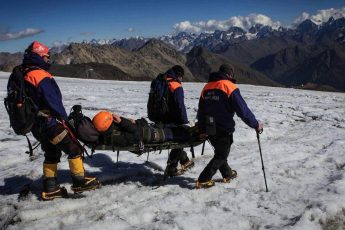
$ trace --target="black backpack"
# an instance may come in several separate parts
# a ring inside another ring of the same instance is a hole
[[[164,118],[169,112],[169,98],[170,96],[168,84],[168,80],[165,79],[165,75],[163,74],[159,74],[156,78],[152,80],[150,88],[149,96],[147,106],[148,118],[152,121],[157,123],[162,121]]]
[[[82,106],[80,105],[74,105],[72,108],[70,113],[68,117],[69,123],[72,127],[78,139],[91,148],[97,146],[98,142],[99,142],[100,134],[96,129],[93,124],[90,118],[82,114]]]
[[[27,73],[38,68],[30,68],[24,71],[23,67],[20,65],[14,68],[9,78],[7,86],[7,96],[4,100],[5,107],[9,116],[10,121],[10,125],[14,131],[18,135],[24,135],[31,131],[33,125],[37,116],[38,108],[30,97],[27,96],[27,87],[24,77]]]

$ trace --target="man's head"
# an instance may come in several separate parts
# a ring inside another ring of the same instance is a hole
[[[219,72],[223,73],[225,75],[231,79],[234,79],[234,72],[233,67],[227,64],[222,64],[219,68]]]
[[[176,65],[171,68],[171,69],[175,74],[175,75],[179,80],[183,80],[182,79],[184,76],[184,71],[183,67],[180,66],[180,65]]]
[[[26,52],[31,52],[36,54],[43,58],[44,61],[47,62],[49,61],[49,48],[43,44],[37,41],[33,41],[26,50]]]

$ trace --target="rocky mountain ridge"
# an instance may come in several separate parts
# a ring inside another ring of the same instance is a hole
[[[73,43],[66,49],[63,52],[53,55],[52,60],[53,60],[52,64],[65,65],[91,63],[100,63],[113,66],[121,70],[128,75],[132,76],[133,80],[140,78],[141,79],[152,79],[160,73],[177,64],[184,66],[186,59],[184,54],[180,53],[159,40],[151,39],[143,45],[140,49],[133,51],[110,45],[101,45],[95,46],[83,43]],[[188,69],[185,70],[185,79],[188,81],[197,81],[197,79],[192,75]],[[117,79],[115,75],[113,79]]]
[[[237,73],[242,73],[241,77],[248,75],[240,81],[255,84],[263,84],[270,85],[274,82],[288,86],[315,85],[323,85],[336,90],[345,91],[345,78],[343,74],[345,69],[345,40],[345,18],[331,19],[322,24],[317,24],[310,20],[305,20],[294,28],[278,27],[274,28],[258,24],[247,30],[237,27],[232,27],[225,31],[216,31],[209,33],[194,34],[183,32],[173,36],[162,36],[157,39],[151,39],[139,37],[118,40],[114,39],[108,40],[92,40],[88,42],[66,44],[52,53],[52,61],[59,73],[65,76],[72,73],[76,74],[73,68],[79,71],[78,76],[86,75],[87,69],[92,69],[97,72],[89,75],[97,78],[116,79],[151,79],[175,64],[182,65],[186,70],[186,81],[205,81],[209,73],[216,70],[216,66],[222,62],[231,64],[240,69]],[[0,68],[8,71],[15,63],[15,59],[19,65],[21,59],[20,54],[12,55],[0,53]],[[108,71],[100,71],[102,67]]]

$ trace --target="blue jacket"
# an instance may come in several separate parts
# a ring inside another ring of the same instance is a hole
[[[24,76],[27,86],[29,95],[38,107],[39,110],[48,110],[52,118],[47,119],[47,125],[48,127],[56,124],[55,118],[62,120],[67,120],[67,114],[63,105],[61,92],[56,82],[52,76],[48,71],[50,65],[43,60],[40,56],[34,53],[30,52],[26,52],[24,56],[23,63],[24,68],[33,68],[35,69],[30,71]]]
[[[198,121],[198,125],[201,132],[206,132],[206,116],[210,116],[214,118],[217,131],[218,129],[231,133],[235,132],[235,123],[233,118],[235,113],[251,128],[258,128],[258,122],[253,114],[242,97],[240,91],[234,83],[224,75],[220,72],[216,72],[210,74],[209,80],[203,89],[199,102],[199,106],[197,115]]]
[[[168,103],[169,105],[170,112],[166,118],[164,119],[164,123],[173,123],[178,125],[183,124],[187,124],[188,122],[187,114],[184,102],[184,93],[183,88],[181,83],[177,78],[175,74],[172,70],[168,70],[165,74],[167,79],[169,83],[169,92],[170,94]]]

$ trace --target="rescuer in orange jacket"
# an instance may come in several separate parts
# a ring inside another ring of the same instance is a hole
[[[187,114],[184,102],[184,93],[183,88],[181,82],[184,76],[184,70],[180,65],[175,65],[165,73],[165,77],[168,82],[169,91],[171,100],[169,100],[169,113],[162,121],[166,127],[185,125],[189,123],[188,121]],[[170,177],[179,175],[188,169],[194,166],[194,162],[188,158],[187,153],[182,149],[174,149],[170,152],[165,171],[165,175]],[[181,169],[179,171],[177,168],[179,161],[181,165]],[[172,136],[175,134],[171,133],[171,134],[167,133],[168,136]]]
[[[34,136],[40,141],[45,159],[43,163],[43,191],[41,195],[43,200],[50,200],[55,198],[68,196],[65,188],[59,186],[57,182],[57,165],[60,161],[61,151],[65,152],[68,156],[68,161],[73,183],[71,189],[75,192],[80,192],[93,189],[100,187],[99,181],[94,177],[86,177],[82,157],[83,149],[77,141],[69,131],[66,125],[67,115],[62,102],[62,96],[59,88],[56,82],[52,76],[48,71],[50,66],[49,59],[48,47],[34,40],[25,51],[22,66],[26,74],[24,77],[28,96],[33,100],[39,111],[37,119],[32,129]]]
[[[233,119],[235,113],[250,127],[260,132],[263,130],[263,124],[257,121],[254,115],[251,111],[242,97],[238,88],[235,83],[233,67],[225,64],[220,66],[219,71],[210,74],[208,82],[203,89],[200,98],[198,111],[197,115],[200,132],[207,136],[214,148],[215,155],[212,159],[201,173],[196,184],[196,188],[207,188],[212,186],[216,183],[211,179],[218,169],[221,172],[224,182],[228,183],[232,179],[237,176],[237,172],[231,169],[227,162],[227,158],[229,154],[231,145],[233,142],[233,133],[235,130],[235,123]]]

